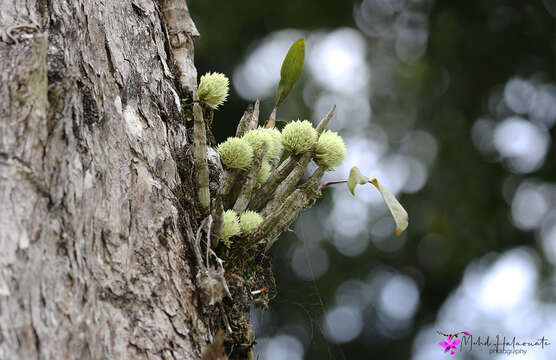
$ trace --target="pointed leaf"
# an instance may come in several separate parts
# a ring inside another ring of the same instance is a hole
[[[370,182],[378,189],[382,196],[384,201],[385,202],[393,217],[396,224],[396,235],[398,236],[407,228],[408,224],[408,215],[406,211],[393,194],[381,185],[380,185],[376,179],[372,179]]]
[[[354,192],[356,185],[361,184],[361,185],[365,184],[369,182],[369,179],[361,174],[359,170],[356,166],[355,166],[351,168],[349,176],[347,183],[347,185],[352,195],[355,195]]]
[[[277,107],[287,98],[301,74],[304,62],[305,50],[305,40],[302,38],[295,42],[290,48],[282,64],[280,75],[281,75],[277,91],[276,103],[275,107]]]

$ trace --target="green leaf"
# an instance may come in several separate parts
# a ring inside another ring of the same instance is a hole
[[[361,185],[365,184],[369,182],[369,179],[361,174],[359,170],[356,166],[355,166],[351,168],[349,176],[347,183],[349,189],[353,196],[354,194],[355,196],[354,191],[355,187],[359,184]]]
[[[396,235],[399,236],[408,226],[408,215],[406,211],[393,194],[381,185],[380,185],[376,179],[373,179],[369,181],[378,189],[382,196],[384,201],[392,215],[396,224]]]
[[[305,50],[305,40],[302,38],[293,43],[293,44],[290,48],[282,64],[280,73],[281,77],[278,85],[276,101],[275,107],[277,107],[287,98],[301,74],[304,62]]]

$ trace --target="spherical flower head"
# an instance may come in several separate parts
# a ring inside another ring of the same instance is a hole
[[[255,155],[259,150],[263,144],[267,143],[267,150],[270,145],[272,139],[268,133],[264,132],[262,128],[257,128],[247,132],[243,135],[242,139],[246,140],[252,148]]]
[[[275,129],[258,128],[248,131],[242,138],[246,140],[253,149],[255,155],[257,153],[263,144],[266,144],[266,148],[264,158],[266,160],[274,160],[278,155],[281,149],[281,133]]]
[[[227,77],[223,74],[219,73],[211,73],[209,72],[201,77],[198,89],[199,100],[214,109],[217,109],[219,105],[225,102],[227,98],[229,89],[229,81]]]
[[[262,128],[262,131],[268,134],[271,140],[268,147],[267,151],[268,155],[268,159],[275,160],[279,156],[282,149],[282,134],[278,129],[274,128]]]
[[[271,170],[271,166],[267,161],[263,161],[263,162],[259,171],[257,175],[257,181],[262,184],[266,183],[268,179],[270,176]]]
[[[222,161],[228,168],[239,169],[248,169],[252,163],[253,155],[253,150],[247,141],[241,138],[232,137],[229,138],[218,146],[217,150],[220,155]]]
[[[315,161],[317,165],[322,166],[328,169],[332,169],[340,165],[345,159],[347,155],[347,151],[342,138],[335,132],[326,129],[320,136],[315,147]]]
[[[240,234],[241,230],[238,216],[236,214],[233,210],[226,210],[223,214],[223,222],[220,237],[223,243],[230,248],[231,242],[230,238]]]
[[[298,154],[303,153],[311,149],[315,142],[317,137],[317,133],[310,122],[306,120],[302,121],[297,120],[297,121],[292,122],[285,126],[282,131],[282,143],[285,149],[293,153]]]
[[[263,217],[256,212],[248,210],[240,214],[240,226],[243,237],[244,236],[251,234],[260,224],[263,220]]]

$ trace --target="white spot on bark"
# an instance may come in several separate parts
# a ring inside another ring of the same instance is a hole
[[[174,90],[173,86],[169,86],[170,91],[171,90],[174,97],[175,102],[179,112],[183,111],[182,110],[181,102],[179,96],[175,90]]]
[[[79,199],[80,198],[82,197],[83,193],[83,185],[81,181],[77,179],[81,178],[83,171],[83,165],[81,159],[79,155],[76,155],[73,159],[71,170],[73,176],[71,176],[77,180],[74,182],[75,188],[75,197]]]
[[[2,273],[1,271],[0,273],[0,296],[9,296],[11,293]]]
[[[126,122],[127,128],[129,133],[131,133],[134,137],[138,137],[138,138],[142,137],[143,131],[143,125],[141,120],[139,117],[135,108],[129,105],[125,109],[123,115]]]
[[[121,114],[122,114],[122,104],[120,96],[117,96],[114,102],[114,104],[118,113]]]
[[[85,191],[86,190],[89,189],[93,187],[93,181],[94,177],[91,171],[89,170],[87,170],[85,174],[84,182],[83,186]]]
[[[210,147],[207,146],[207,158],[208,162],[215,166],[221,171],[223,171],[222,164],[220,159],[220,155],[218,153],[214,148]]]
[[[83,168],[81,160],[79,155],[78,155],[74,157],[73,166],[73,170],[76,172],[73,174],[77,175],[81,173]]]
[[[150,174],[148,170],[143,164],[139,163],[135,163],[134,166],[137,172],[137,183],[143,191],[151,193],[153,186],[160,190],[162,188],[159,182],[154,179]]]
[[[17,236],[18,232],[16,227],[15,229],[12,223],[7,225],[9,226],[2,228],[6,230],[5,236],[0,236],[0,267],[2,267],[14,263],[16,259],[15,254],[17,250],[19,241]]]
[[[20,235],[19,242],[19,248],[24,249],[28,248],[30,243],[28,234],[25,228],[24,227]]]

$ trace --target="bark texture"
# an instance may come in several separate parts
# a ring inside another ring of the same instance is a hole
[[[180,211],[174,190],[192,179],[180,179],[174,154],[180,152],[190,144],[182,113],[177,75],[186,81],[195,81],[192,38],[197,35],[185,6],[180,7],[190,30],[178,35],[182,44],[181,61],[188,69],[174,76],[162,3],[150,0],[42,0],[3,0],[0,11],[0,208],[0,359],[199,359],[203,349],[211,339],[211,326],[203,312],[194,280],[195,271],[188,248],[188,231],[180,231]],[[188,196],[186,188],[184,198],[190,199],[189,224],[194,223],[195,195]],[[172,28],[170,37],[176,37],[179,29]]]

